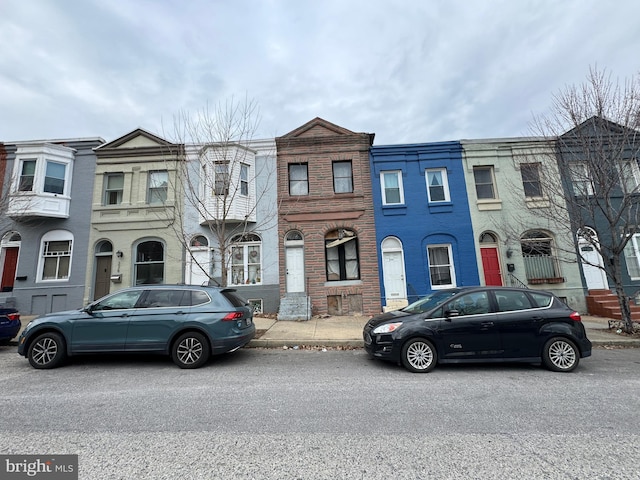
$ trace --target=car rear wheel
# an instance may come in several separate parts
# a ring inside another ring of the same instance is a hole
[[[66,357],[65,346],[63,338],[58,333],[49,332],[38,336],[30,345],[28,351],[28,360],[32,367],[38,369],[47,369],[54,368],[60,365]]]
[[[437,361],[437,353],[432,343],[426,339],[420,338],[415,338],[408,341],[403,347],[401,360],[404,367],[408,370],[415,373],[425,373],[429,372],[435,368]]]
[[[175,364],[184,369],[191,369],[201,367],[208,359],[210,354],[210,350],[208,342],[206,338],[203,334],[196,332],[188,332],[181,335],[174,343],[172,350],[172,358]]]
[[[550,370],[558,372],[569,372],[575,369],[579,363],[579,352],[577,347],[572,341],[562,337],[555,337],[547,341],[544,347],[542,356],[544,365]]]

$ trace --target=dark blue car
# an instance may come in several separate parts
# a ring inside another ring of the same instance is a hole
[[[540,362],[553,371],[570,372],[578,366],[580,359],[591,355],[591,343],[588,339],[579,313],[571,309],[552,293],[535,290],[500,287],[462,287],[437,291],[402,309],[374,317],[365,325],[363,333],[365,348],[371,357],[399,363],[411,372],[429,372],[439,363],[488,362]]]
[[[8,307],[0,308],[0,344],[6,344],[17,335],[21,327],[20,313],[14,308]]]

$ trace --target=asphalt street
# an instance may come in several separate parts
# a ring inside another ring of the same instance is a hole
[[[0,454],[79,453],[81,478],[93,479],[220,478],[560,478],[640,479],[636,452],[640,434],[640,349],[598,349],[571,374],[556,374],[534,365],[490,365],[440,366],[428,375],[412,374],[397,366],[370,360],[363,351],[246,349],[214,359],[202,369],[191,371],[178,370],[166,357],[80,357],[61,369],[36,372],[8,346],[0,349],[0,400],[4,413],[0,427]]]

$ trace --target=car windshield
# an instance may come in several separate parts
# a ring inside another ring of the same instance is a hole
[[[436,291],[424,297],[400,310],[409,313],[422,313],[432,309],[440,305],[459,292],[448,290],[446,291]]]

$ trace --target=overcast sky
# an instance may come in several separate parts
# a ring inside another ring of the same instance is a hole
[[[617,78],[630,78],[640,72],[640,0],[561,0],[260,0],[0,0],[0,141],[71,138],[100,136],[109,142],[139,127],[166,137],[179,111],[196,112],[206,105],[246,96],[259,103],[261,122],[256,138],[281,136],[318,116],[353,131],[375,133],[375,145],[528,135],[533,114],[544,114],[551,104],[552,94],[569,84],[583,83],[590,66],[607,69]]]

